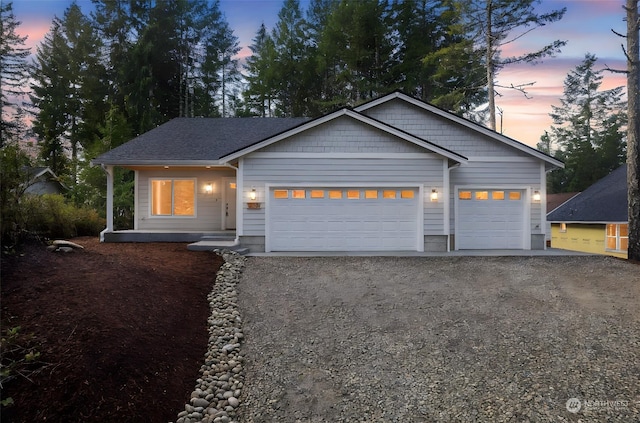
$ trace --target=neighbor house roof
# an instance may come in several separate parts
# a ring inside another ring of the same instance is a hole
[[[105,153],[92,160],[92,164],[115,165],[141,165],[164,164],[168,165],[209,164],[236,150],[256,143],[307,122],[310,118],[176,118],[139,136],[128,142]]]
[[[595,183],[579,194],[570,199],[547,215],[547,220],[554,222],[588,222],[593,223],[628,222],[627,176],[627,166],[623,165]]]
[[[547,194],[547,212],[549,213],[557,208],[570,199],[580,193],[578,192],[566,192],[568,193],[563,193]]]

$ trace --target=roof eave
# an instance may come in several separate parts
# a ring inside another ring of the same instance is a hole
[[[93,160],[90,162],[92,166],[120,166],[124,167],[139,166],[143,167],[162,166],[198,166],[196,167],[205,166],[224,166],[224,164],[218,160],[177,160],[173,159],[169,160],[157,160],[103,160],[99,161]]]

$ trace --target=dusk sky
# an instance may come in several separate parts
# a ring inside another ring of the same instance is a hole
[[[557,57],[549,59],[538,65],[522,65],[506,68],[499,73],[497,79],[498,84],[507,86],[535,82],[528,90],[530,99],[526,99],[522,94],[513,90],[499,89],[501,97],[497,98],[497,104],[503,111],[503,130],[504,134],[532,146],[536,145],[544,131],[549,129],[552,123],[549,115],[552,105],[560,105],[559,99],[563,92],[563,82],[567,74],[583,60],[586,53],[593,53],[598,57],[597,68],[601,69],[606,65],[616,69],[623,69],[626,65],[621,46],[624,40],[612,33],[612,29],[620,33],[626,32],[623,5],[625,0],[543,0],[536,10],[541,12],[568,7],[563,20],[531,32],[503,52],[503,56],[533,51],[556,39],[567,40],[568,44]],[[277,14],[283,4],[283,0],[220,0],[220,6],[242,47],[241,58],[249,54],[248,46],[263,21],[270,31],[277,21]],[[17,20],[22,22],[17,31],[22,35],[28,35],[27,45],[35,52],[35,47],[48,31],[54,16],[62,17],[71,0],[13,0],[13,10]],[[601,90],[626,85],[624,75],[606,72]],[[87,14],[94,9],[90,0],[76,0],[83,12]],[[301,6],[305,9],[309,1],[301,0]],[[498,131],[501,126],[498,118]]]

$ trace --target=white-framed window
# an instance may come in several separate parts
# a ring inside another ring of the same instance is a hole
[[[195,217],[196,205],[196,179],[159,178],[150,180],[150,216],[175,217]]]
[[[606,224],[606,237],[605,242],[606,250],[611,251],[619,251],[626,252],[628,249],[628,224]]]

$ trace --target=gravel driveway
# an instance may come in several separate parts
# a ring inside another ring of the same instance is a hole
[[[611,257],[326,257],[322,258],[250,257],[238,287],[240,310],[244,320],[246,379],[239,415],[239,422],[526,422],[625,422],[640,421],[640,267]]]

